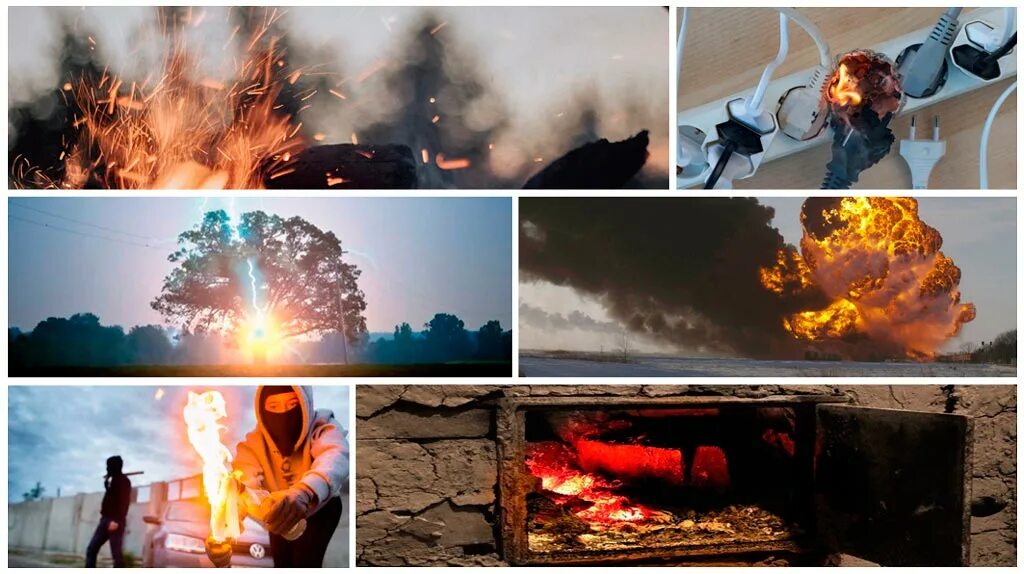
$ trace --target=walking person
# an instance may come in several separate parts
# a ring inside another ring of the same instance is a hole
[[[101,505],[101,519],[86,550],[86,568],[95,568],[98,554],[103,544],[109,541],[115,568],[125,567],[123,555],[123,544],[127,515],[131,499],[132,486],[128,477],[123,474],[123,461],[120,456],[112,456],[106,460],[105,492]]]

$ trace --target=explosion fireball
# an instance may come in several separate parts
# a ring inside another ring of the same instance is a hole
[[[854,343],[878,356],[929,357],[948,339],[958,334],[963,324],[975,319],[976,311],[973,304],[961,302],[959,287],[961,271],[941,250],[942,238],[938,231],[919,219],[917,200],[910,198],[846,197],[842,198],[811,198],[804,203],[801,218],[804,231],[799,254],[787,247],[779,251],[776,266],[761,269],[761,283],[764,288],[783,296],[795,295],[812,288],[820,290],[831,302],[823,308],[798,312],[783,319],[783,327],[797,340],[834,345],[843,350],[843,343]]]

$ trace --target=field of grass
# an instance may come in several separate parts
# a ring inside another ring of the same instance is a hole
[[[355,365],[332,364],[260,365],[144,365],[101,367],[41,367],[25,368],[11,367],[9,375],[15,377],[252,377],[510,377],[512,372],[511,362],[460,362],[437,364],[392,365],[359,364]]]

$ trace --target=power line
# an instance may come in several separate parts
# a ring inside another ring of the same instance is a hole
[[[21,217],[13,214],[9,214],[9,218],[49,229],[86,237],[104,240],[129,245],[163,251],[165,251],[165,248],[153,245],[135,242],[71,229],[53,224],[41,222]]]
[[[154,242],[161,242],[168,243],[177,241],[177,239],[161,239],[120,230],[79,220],[51,212],[37,208],[18,202],[11,200],[9,204],[25,209],[80,225],[100,229],[109,232],[136,238]]]

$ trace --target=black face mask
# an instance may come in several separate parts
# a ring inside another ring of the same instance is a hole
[[[295,445],[300,436],[303,418],[301,406],[297,406],[283,413],[273,413],[263,410],[262,415],[263,424],[280,452],[286,456],[291,455]]]

